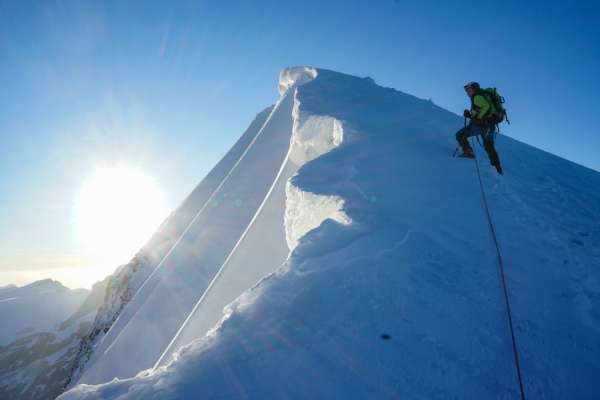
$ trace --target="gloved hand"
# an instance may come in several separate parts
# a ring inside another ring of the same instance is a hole
[[[463,116],[466,118],[471,118],[471,113],[470,111],[465,109],[463,113]]]

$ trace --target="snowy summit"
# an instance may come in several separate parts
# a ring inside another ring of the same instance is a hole
[[[258,114],[241,138],[172,215],[132,263],[118,271],[88,338],[82,344],[68,391],[60,399],[122,399],[405,398],[515,399],[522,398],[600,398],[600,226],[600,174],[502,135],[496,139],[505,174],[498,176],[475,141],[476,160],[453,158],[456,131],[463,126],[462,118],[425,100],[375,84],[373,80],[310,67],[295,67],[281,71],[277,103]]]

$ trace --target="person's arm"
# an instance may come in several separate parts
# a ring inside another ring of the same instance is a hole
[[[476,113],[472,111],[472,118],[475,119],[482,120],[486,115],[489,111],[491,107],[489,103],[485,98],[484,96],[480,95],[475,95],[473,99],[473,103],[477,108],[475,109],[479,110]]]

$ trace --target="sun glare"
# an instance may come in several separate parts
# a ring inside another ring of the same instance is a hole
[[[119,265],[128,262],[160,225],[168,213],[163,194],[153,179],[137,169],[123,166],[97,168],[85,182],[77,198],[76,205],[76,224],[79,238],[108,273]]]

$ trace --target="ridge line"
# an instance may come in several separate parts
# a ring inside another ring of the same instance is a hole
[[[128,303],[129,304],[134,301],[141,291],[162,266],[165,261],[178,245],[190,229],[197,219],[202,213],[216,194],[224,185],[233,172],[253,146],[262,132],[285,97],[285,96],[278,100],[266,120],[262,124],[260,129],[232,167],[226,175],[204,203],[203,205],[190,222],[179,237],[174,243],[169,250],[142,284]],[[104,356],[109,352],[120,336],[123,331],[129,326],[131,319],[136,315],[139,310],[136,310],[130,317],[121,330],[103,353]],[[117,322],[121,318],[122,314],[120,313],[100,342],[101,344]]]

